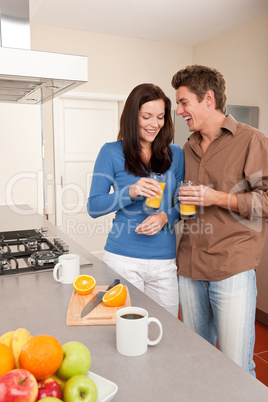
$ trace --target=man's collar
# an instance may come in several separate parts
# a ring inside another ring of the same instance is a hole
[[[228,114],[225,119],[221,128],[227,130],[233,134],[234,135],[236,134],[237,128],[237,124],[238,124],[236,120],[235,120],[231,114]]]

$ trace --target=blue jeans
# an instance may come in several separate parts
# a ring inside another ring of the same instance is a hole
[[[256,300],[257,295],[255,271],[254,269],[233,276],[224,280],[218,281],[209,281],[193,280],[190,278],[179,276],[179,286],[180,308],[181,316],[184,323],[213,345],[218,341],[218,347],[222,352],[252,375],[255,376],[255,364],[253,360],[255,337],[255,322]]]

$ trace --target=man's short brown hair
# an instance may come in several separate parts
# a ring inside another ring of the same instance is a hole
[[[192,65],[178,71],[173,77],[171,83],[176,90],[182,86],[188,87],[190,91],[197,95],[200,102],[203,100],[205,95],[208,90],[213,90],[216,104],[216,109],[220,111],[225,114],[226,112],[226,104],[227,100],[226,93],[226,84],[225,80],[223,76],[220,72],[215,69],[200,65]]]

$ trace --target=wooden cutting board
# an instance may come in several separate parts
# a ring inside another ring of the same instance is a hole
[[[98,305],[88,314],[83,318],[80,317],[81,312],[88,301],[92,299],[96,293],[107,289],[108,285],[106,286],[96,286],[92,293],[88,295],[80,295],[74,291],[71,297],[68,308],[67,313],[66,322],[67,326],[90,325],[114,325],[116,322],[116,312],[120,309],[124,307],[128,307],[131,305],[129,292],[127,286],[125,286],[127,291],[127,297],[126,302],[122,305],[118,307],[108,307],[102,302]]]

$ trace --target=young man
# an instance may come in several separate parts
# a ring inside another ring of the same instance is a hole
[[[193,65],[179,71],[173,76],[172,85],[176,90],[177,114],[186,120],[190,131],[193,132],[184,146],[185,162],[185,180],[195,181],[195,186],[183,188],[179,194],[179,200],[184,204],[199,206],[194,220],[186,220],[177,255],[179,282],[180,309],[183,322],[215,346],[217,339],[219,349],[248,372],[255,376],[253,356],[255,337],[256,283],[255,270],[259,264],[264,243],[268,213],[268,138],[255,128],[238,122],[230,115],[225,116],[226,108],[226,87],[224,78],[217,70],[198,65]]]

